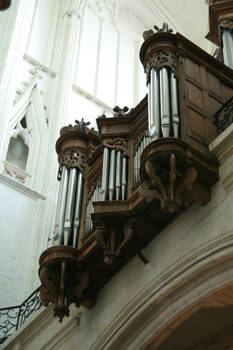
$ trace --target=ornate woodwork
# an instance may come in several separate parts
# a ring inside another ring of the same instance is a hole
[[[233,28],[233,4],[231,0],[225,0],[221,1],[217,0],[218,1],[208,1],[209,7],[209,32],[206,36],[206,38],[221,48],[221,27],[227,28],[232,30]]]
[[[10,7],[11,3],[11,0],[0,0],[0,10],[5,10]]]
[[[55,304],[55,314],[61,318],[68,313],[69,306],[73,301],[76,305],[93,306],[99,290],[126,264],[136,255],[146,264],[147,260],[140,251],[173,220],[195,202],[199,205],[204,205],[211,199],[211,188],[218,179],[218,163],[207,147],[217,136],[217,128],[212,121],[213,117],[219,109],[225,110],[227,102],[233,93],[233,71],[179,34],[173,34],[164,26],[165,31],[147,35],[140,52],[140,58],[146,72],[157,68],[151,64],[159,61],[161,71],[165,69],[168,74],[168,89],[162,90],[170,105],[170,112],[166,122],[172,126],[168,137],[161,131],[164,120],[162,116],[158,126],[160,132],[152,136],[149,129],[148,116],[150,109],[147,96],[132,110],[116,107],[112,117],[101,116],[97,120],[98,132],[88,127],[84,121],[62,128],[56,147],[60,167],[58,177],[62,186],[66,186],[66,191],[61,191],[61,198],[57,201],[61,207],[56,220],[58,227],[55,231],[58,239],[54,240],[55,245],[42,253],[40,260],[41,298],[46,304],[50,302]],[[174,110],[178,122],[175,134]],[[176,94],[175,99],[170,98],[174,90]],[[159,83],[163,76],[157,75]],[[175,90],[171,86],[175,82]],[[162,56],[161,52],[169,54]]]

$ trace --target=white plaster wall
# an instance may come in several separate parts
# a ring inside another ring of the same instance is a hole
[[[32,257],[35,254],[33,245],[36,233],[35,226],[40,223],[36,215],[40,201],[29,197],[9,187],[4,184],[0,183],[0,232],[1,236],[0,253],[0,307],[12,306],[14,305],[21,304],[29,295],[33,290],[28,283],[28,275],[31,269]]]
[[[34,13],[33,23],[31,28],[31,32],[26,53],[36,59],[41,63],[49,67],[54,49],[54,42],[57,29],[57,24],[59,7],[61,2],[56,0],[38,0]]]

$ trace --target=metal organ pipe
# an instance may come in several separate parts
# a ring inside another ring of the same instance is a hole
[[[125,200],[126,199],[126,195],[127,181],[127,161],[126,157],[123,157],[122,160],[122,200]]]
[[[101,188],[102,200],[106,200],[107,198],[108,192],[108,188],[109,178],[108,180],[109,174],[109,153],[110,153],[108,148],[106,147],[104,147],[103,161],[102,172],[102,186]]]
[[[174,137],[178,137],[179,127],[179,117],[178,100],[177,81],[175,77],[173,71],[171,74],[170,80],[171,92],[171,96],[172,114],[172,122]]]
[[[149,95],[149,133],[151,137],[155,139],[159,137],[159,131],[160,127],[159,122],[159,84],[157,72],[154,68],[152,68],[150,74]]]
[[[75,191],[77,179],[77,170],[74,168],[70,168],[69,173],[68,189],[66,205],[65,217],[64,228],[64,245],[68,245],[71,237],[72,229],[72,225],[75,200]]]
[[[76,244],[78,236],[80,225],[81,212],[82,204],[83,185],[83,179],[82,174],[79,170],[78,175],[76,191],[76,198],[74,210],[74,216],[73,235],[73,247],[76,247]]]
[[[233,31],[229,29],[225,28],[223,28],[222,31],[222,35],[223,53],[223,57],[225,65],[226,65],[233,69]]]
[[[111,150],[110,161],[110,166],[109,183],[109,200],[112,201],[113,199],[114,192],[115,188],[115,184],[116,166],[115,160],[116,156],[116,150],[114,149]]]
[[[169,85],[168,72],[167,68],[162,68],[160,71],[160,98],[161,118],[161,126],[163,137],[169,137],[170,135],[170,104],[169,89]]]
[[[121,181],[121,163],[122,151],[117,151],[116,162],[116,200],[119,200],[120,198]]]
[[[60,204],[60,211],[58,227],[58,233],[59,237],[58,240],[58,244],[61,244],[62,242],[63,235],[64,229],[65,214],[66,210],[66,206],[68,187],[68,169],[64,166],[63,168],[61,181],[62,191],[61,199]]]
[[[62,179],[63,170],[64,166],[63,166],[59,169],[59,173],[61,177],[59,180],[59,190],[57,203],[56,216],[55,221],[54,236],[53,234],[55,241],[58,237],[59,233],[59,222],[60,216],[61,202],[63,190],[63,182],[64,176]]]

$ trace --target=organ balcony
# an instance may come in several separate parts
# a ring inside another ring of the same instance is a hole
[[[115,107],[113,118],[107,118],[104,114],[97,119],[98,131],[88,128],[88,124],[83,121],[63,128],[56,145],[59,165],[58,179],[60,184],[54,233],[54,245],[41,254],[40,260],[41,298],[45,304],[51,303],[55,304],[54,313],[62,320],[63,316],[69,314],[70,303],[92,307],[96,302],[98,291],[131,259],[136,255],[144,264],[148,262],[142,251],[168,224],[195,202],[203,207],[211,198],[211,188],[218,179],[218,164],[214,156],[209,150],[208,145],[217,137],[217,126],[211,121],[216,112],[222,108],[231,97],[233,92],[233,70],[202,50],[180,34],[172,34],[165,24],[163,29],[155,33],[151,30],[144,34],[145,41],[141,47],[140,58],[145,70],[149,94],[133,109]]]

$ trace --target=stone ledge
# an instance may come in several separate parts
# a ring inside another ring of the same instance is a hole
[[[220,180],[223,184],[224,187],[227,192],[230,192],[233,188],[233,141],[232,143],[233,137],[233,124],[231,124],[228,128],[213,141],[209,146],[210,151],[212,151],[216,156],[220,164],[219,172],[220,176]]]
[[[46,198],[45,196],[34,190],[21,183],[14,179],[8,176],[1,173],[0,174],[0,183],[1,183],[23,194],[35,200],[42,199],[40,200],[45,200]]]

